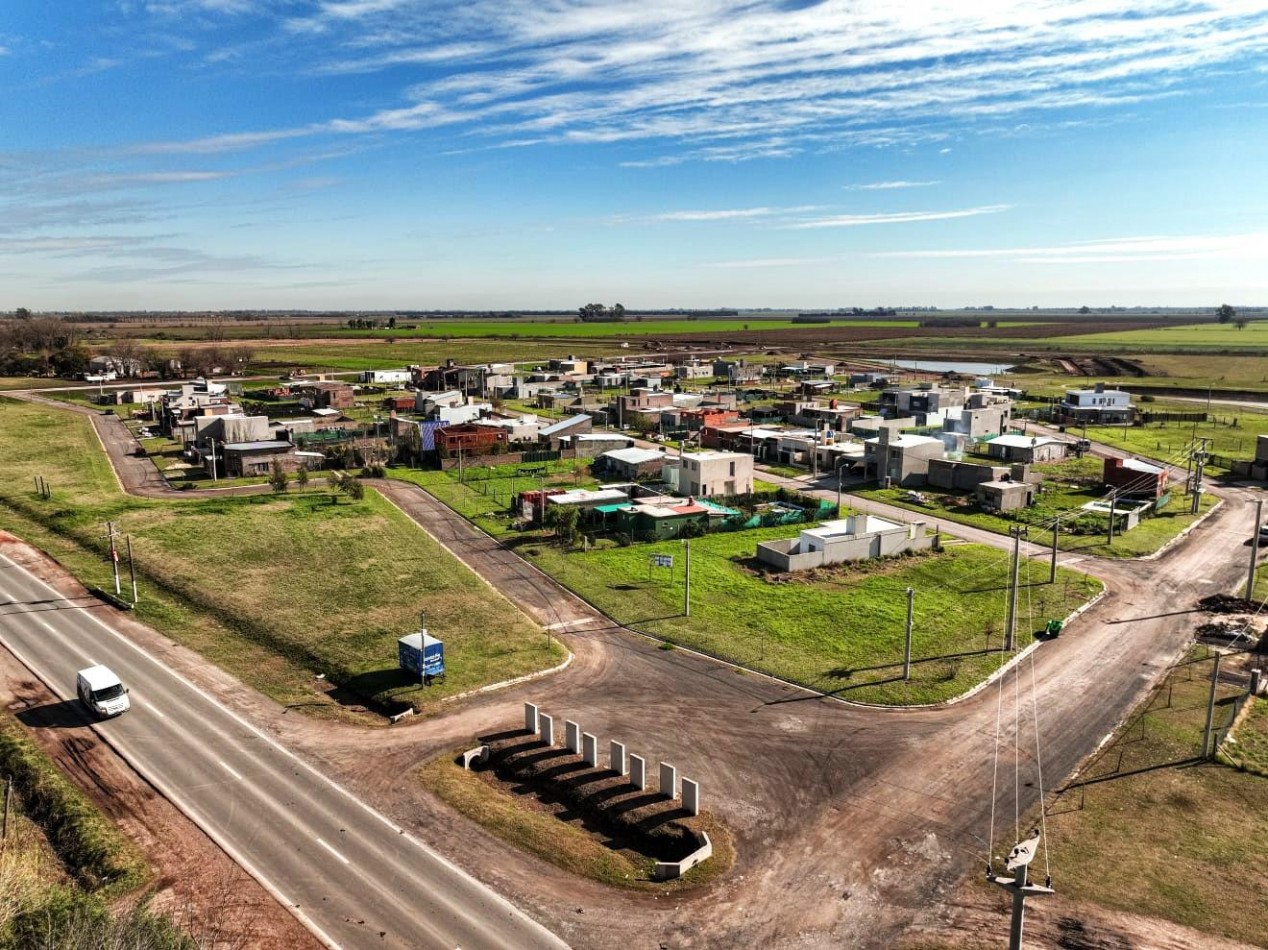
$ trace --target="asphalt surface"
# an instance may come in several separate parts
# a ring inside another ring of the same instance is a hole
[[[132,710],[95,726],[100,735],[311,929],[331,946],[420,948],[558,948],[566,945],[519,910],[305,763],[294,754],[148,654],[97,616],[101,605],[69,600],[5,555],[0,555],[0,641],[70,706],[75,704],[75,671],[101,662],[112,668],[131,690]]]

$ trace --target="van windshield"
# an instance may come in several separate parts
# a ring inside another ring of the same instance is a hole
[[[102,702],[111,700],[120,697],[125,693],[122,684],[116,684],[93,692],[93,697],[95,701]]]

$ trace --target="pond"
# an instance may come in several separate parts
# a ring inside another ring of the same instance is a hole
[[[1006,364],[964,361],[916,360],[888,360],[890,364],[899,367],[937,373],[951,372],[968,375],[987,376],[1008,373],[1013,369],[1012,364]]]

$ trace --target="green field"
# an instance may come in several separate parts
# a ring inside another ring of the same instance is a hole
[[[1047,822],[1054,885],[1065,898],[1160,918],[1256,946],[1268,945],[1268,865],[1263,859],[1260,843],[1268,839],[1268,779],[1227,766],[1198,762],[1211,672],[1203,647],[1195,650],[1192,663],[1180,665],[1060,796],[1049,803]],[[1237,734],[1238,741],[1264,748],[1268,727],[1259,705]],[[1228,722],[1234,687],[1220,686],[1216,725]],[[1108,867],[1130,867],[1131,873],[1116,876],[1113,887],[1104,886]],[[1230,886],[1235,880],[1237,899],[1230,907]]]
[[[1062,338],[1061,343],[1107,345],[1164,351],[1179,348],[1241,349],[1248,348],[1268,348],[1268,321],[1255,319],[1239,330],[1233,323],[1221,324],[1212,318],[1210,322],[1163,327],[1145,330],[1115,331]]]
[[[1255,408],[1212,405],[1208,421],[1195,423],[1169,422],[1130,426],[1089,426],[1086,430],[1088,438],[1116,448],[1126,449],[1146,457],[1170,461],[1183,467],[1186,463],[1186,447],[1195,439],[1207,438],[1207,452],[1217,456],[1206,465],[1207,474],[1219,475],[1228,472],[1228,460],[1254,458],[1257,436],[1268,433],[1268,411]],[[1178,411],[1201,412],[1205,407],[1195,403],[1180,403],[1175,405]],[[1083,428],[1068,431],[1082,434]],[[1153,408],[1147,403],[1143,408]]]
[[[795,323],[791,319],[750,317],[736,318],[662,319],[639,320],[630,318],[623,322],[581,322],[568,316],[529,321],[457,320],[407,321],[414,329],[341,331],[338,336],[396,336],[401,338],[426,337],[529,339],[534,338],[610,339],[635,338],[681,334],[721,334],[744,332],[775,332],[792,329],[800,331],[829,328],[875,327],[901,329],[919,327],[918,320],[839,320],[829,324]]]
[[[339,713],[342,693],[329,693],[314,676],[351,692],[347,703],[398,698],[428,707],[446,696],[558,664],[564,651],[394,507],[369,490],[362,501],[331,504],[317,477],[308,492],[231,498],[152,501],[123,497],[87,419],[51,408],[0,400],[0,526],[48,550],[89,585],[107,586],[109,574],[100,537],[106,520],[133,537],[142,594],[138,616],[282,703],[299,705],[325,714]],[[426,609],[429,629],[446,642],[448,679],[424,691],[396,669],[396,638],[415,629],[419,610]],[[34,495],[32,478],[38,473],[52,485],[53,498],[46,502]]]

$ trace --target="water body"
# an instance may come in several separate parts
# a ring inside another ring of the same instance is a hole
[[[958,361],[922,360],[900,360],[885,361],[902,368],[938,373],[953,372],[968,375],[988,376],[1009,373],[1012,369],[1012,364]]]

